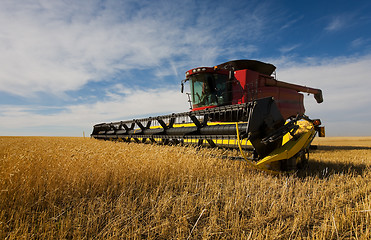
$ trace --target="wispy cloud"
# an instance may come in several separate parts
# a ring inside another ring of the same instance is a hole
[[[2,38],[0,63],[3,69],[0,76],[1,84],[0,90],[26,96],[32,93],[41,91],[57,93],[80,88],[89,80],[99,80],[118,69],[122,70],[136,68],[141,68],[157,65],[162,59],[179,54],[180,48],[177,52],[177,43],[172,37],[173,32],[167,30],[172,28],[171,24],[164,19],[153,20],[144,18],[132,22],[123,8],[119,13],[111,8],[100,7],[97,3],[94,8],[88,7],[86,13],[81,15],[80,9],[86,9],[84,4],[70,4],[52,1],[50,3],[42,2],[38,5],[25,6],[21,5],[10,6],[13,2],[6,6],[1,13],[2,22],[10,18],[15,19],[9,24],[3,24],[0,31]],[[117,22],[118,14],[122,14],[123,22]]]
[[[274,8],[274,1],[219,1],[215,3],[191,1],[108,0],[74,1],[40,0],[2,0],[0,4],[0,95],[10,97],[0,104],[0,131],[2,135],[26,134],[57,135],[74,135],[82,129],[88,132],[93,124],[103,121],[121,120],[139,116],[184,111],[188,109],[187,97],[180,94],[178,87],[173,86],[182,79],[185,70],[198,66],[212,66],[226,60],[252,57],[267,60],[263,52],[269,55],[280,46],[281,53],[300,52],[302,44],[281,44],[294,41],[291,34],[288,42],[284,35],[277,41],[277,32],[283,29],[287,30],[297,23],[305,22],[302,16],[288,21],[285,15],[293,9]],[[371,87],[364,79],[368,79],[369,57],[336,59],[328,57],[324,60],[303,54],[307,58],[302,64],[288,55],[279,59],[267,59],[278,66],[278,76],[286,81],[323,88],[325,97],[325,104],[318,106],[308,101],[307,108],[312,114],[332,120],[342,118],[341,107],[348,111],[359,110],[359,114],[369,117],[366,111],[368,98],[366,90]],[[348,13],[330,17],[324,29],[328,32],[337,32],[351,25],[358,13]],[[361,49],[368,44],[369,37],[361,35],[349,45]],[[299,38],[293,42],[305,42]],[[356,84],[350,83],[349,78]]]
[[[18,106],[0,105],[2,111],[0,115],[0,131],[2,135],[46,135],[81,136],[83,132],[91,134],[92,128],[95,123],[117,121],[141,117],[147,117],[155,115],[168,114],[172,112],[188,111],[187,95],[180,93],[179,89],[170,88],[166,88],[147,90],[137,90],[128,88],[121,85],[112,86],[116,91],[110,91],[107,100],[98,101],[92,104],[87,104],[69,105],[62,107],[56,108],[54,113],[44,113],[44,109],[50,111],[49,107],[35,106]],[[52,127],[54,131],[50,131]]]
[[[53,113],[44,113],[46,107],[12,106],[0,105],[2,111],[0,115],[0,132],[5,135],[64,135],[81,136],[83,131],[87,134],[91,132],[93,125],[97,123],[132,119],[133,118],[144,117],[187,111],[189,106],[185,94],[180,94],[178,87],[149,89],[138,89],[120,84],[116,84],[102,90],[106,95],[105,100],[99,100],[95,103],[85,104],[69,105],[54,109]],[[368,69],[371,64],[371,56],[360,58],[310,59],[300,63],[287,57],[281,61],[277,59],[269,61],[278,67],[278,79],[289,82],[322,89],[324,96],[324,102],[318,105],[311,95],[304,98],[308,116],[315,118],[321,118],[329,135],[371,135],[371,127],[370,123],[371,113],[368,109],[371,103],[369,97],[370,81],[367,81],[369,74]],[[54,129],[51,133],[50,128]]]
[[[305,62],[300,63],[286,59],[282,68],[278,67],[278,77],[281,80],[308,86],[323,89],[324,101],[320,106],[312,97],[306,97],[305,105],[307,110],[308,115],[315,118],[318,117],[322,119],[325,125],[330,122],[327,127],[330,134],[346,135],[371,135],[371,124],[369,120],[371,117],[371,112],[368,110],[371,103],[369,96],[369,90],[371,87],[371,82],[367,80],[369,76],[368,70],[371,65],[371,55],[359,58],[342,58],[324,59],[312,58]],[[339,131],[331,125],[336,123],[337,128],[340,126],[348,131]]]
[[[284,24],[280,29],[282,30],[285,29],[289,28],[304,18],[303,14],[302,16],[300,16],[294,19],[290,20],[285,23]]]
[[[355,39],[350,43],[350,47],[353,48],[359,48],[363,47],[367,49],[367,48],[371,47],[369,46],[371,42],[371,38],[367,38],[361,37]]]
[[[292,51],[296,49],[302,45],[300,44],[293,44],[295,45],[290,45],[284,46],[280,48],[279,49],[280,52],[283,53],[287,53]]]
[[[327,18],[328,22],[324,29],[329,32],[335,32],[363,23],[358,20],[363,17],[362,16],[360,11],[358,10],[354,10],[356,11],[351,11],[336,15],[331,16]]]
[[[47,92],[53,94],[60,94],[70,90],[75,90],[80,88],[90,81],[99,81],[108,77],[117,71],[124,71],[134,69],[146,69],[157,68],[174,61],[179,68],[192,64],[212,64],[221,54],[222,42],[227,38],[234,34],[236,26],[230,25],[226,26],[223,18],[213,19],[207,12],[207,8],[197,8],[184,2],[156,2],[146,1],[139,3],[132,1],[92,1],[88,2],[41,1],[2,1],[0,9],[0,21],[4,23],[0,27],[0,64],[2,68],[0,75],[0,91],[7,92],[15,95],[30,96],[39,92]],[[242,20],[250,38],[259,33],[263,16],[259,14],[260,9],[252,9],[252,15],[245,13]],[[200,11],[205,10],[205,15],[191,15],[192,11]],[[223,13],[224,7],[217,7],[215,11]],[[176,74],[177,70],[173,68],[168,74]],[[186,64],[180,59],[187,59]],[[254,48],[246,47],[250,51]],[[165,71],[160,71],[164,76]],[[196,17],[191,20],[190,16]]]
[[[346,24],[346,18],[345,18],[342,16],[336,16],[335,18],[334,16],[325,28],[325,30],[330,31],[330,32],[339,30],[345,26]]]

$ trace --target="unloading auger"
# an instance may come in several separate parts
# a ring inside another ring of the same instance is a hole
[[[184,82],[190,81],[191,111],[161,116],[98,124],[94,125],[91,137],[98,139],[142,143],[173,144],[189,144],[200,146],[238,148],[246,162],[253,167],[268,171],[290,171],[299,168],[307,163],[309,156],[309,146],[318,131],[319,136],[324,136],[324,130],[319,119],[311,120],[304,113],[303,96],[300,92],[312,93],[319,104],[323,99],[321,90],[279,81],[271,76],[275,69],[274,65],[252,60],[239,60],[228,62],[211,68],[205,67],[192,69],[186,72],[186,79],[181,82],[183,91]],[[252,152],[248,158],[245,153],[246,149]]]

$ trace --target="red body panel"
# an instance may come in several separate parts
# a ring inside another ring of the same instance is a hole
[[[215,105],[211,106],[206,106],[197,108],[193,108],[192,111],[196,111],[200,110],[209,109],[217,107],[218,106],[213,106]]]
[[[266,86],[266,79],[273,77],[264,75],[254,71],[245,69],[241,70],[235,71],[235,78],[237,81],[233,83],[232,88],[233,93],[232,104],[245,103],[257,99],[267,97],[273,97],[275,100],[281,112],[282,116],[286,119],[292,116],[296,116],[298,114],[304,114],[305,110],[303,102],[303,95],[295,90],[286,88],[271,86]]]

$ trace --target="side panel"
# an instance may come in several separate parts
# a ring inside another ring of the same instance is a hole
[[[246,93],[244,87],[245,89],[246,79],[246,70],[242,70],[238,71],[235,71],[235,79],[238,81],[234,81],[232,84],[232,104],[237,104],[244,103],[245,101],[245,97]]]
[[[287,118],[291,116],[295,116],[298,114],[304,114],[305,110],[303,102],[303,94],[297,92],[297,91],[290,89],[283,88],[279,88],[279,92],[280,92],[278,100],[277,98],[277,103],[282,115],[287,119]]]
[[[294,117],[298,114],[304,114],[305,112],[304,106],[303,103],[303,94],[299,93],[295,90],[277,87],[260,87],[258,91],[258,98],[272,97],[274,98],[281,113],[284,118],[286,119],[292,116]]]
[[[235,77],[237,81],[236,82],[232,84],[232,92],[233,90],[232,96],[233,96],[232,100],[232,104],[246,103],[256,99],[258,99],[257,94],[257,87],[259,78],[259,74],[260,73],[245,69],[241,70],[235,71]]]
[[[262,75],[257,72],[245,69],[241,70],[235,71],[235,75],[236,81],[232,85],[232,104],[237,104],[249,102],[254,101],[252,100],[268,97],[272,97],[274,98],[281,113],[285,119],[298,114],[304,114],[305,110],[303,102],[303,95],[295,90],[281,87],[271,86],[266,86],[266,79],[270,79],[270,76]]]

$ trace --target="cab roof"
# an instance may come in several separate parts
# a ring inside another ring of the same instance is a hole
[[[273,64],[261,62],[262,61],[252,60],[232,60],[234,61],[229,61],[216,66],[219,69],[223,69],[232,70],[236,71],[237,70],[247,69],[258,72],[262,74],[270,76],[274,72],[276,68]]]

